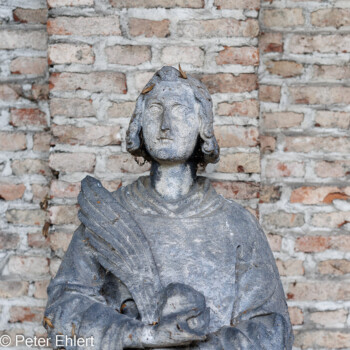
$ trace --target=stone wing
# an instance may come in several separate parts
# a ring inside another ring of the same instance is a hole
[[[85,225],[88,238],[88,242],[96,252],[96,257],[105,268],[113,273],[127,286],[135,301],[141,315],[142,319],[145,323],[152,323],[158,320],[157,309],[158,311],[158,299],[162,289],[156,265],[149,244],[140,227],[126,209],[118,203],[109,191],[105,189],[99,181],[89,176],[82,181],[82,188],[78,198],[80,209],[78,216],[81,222]]]

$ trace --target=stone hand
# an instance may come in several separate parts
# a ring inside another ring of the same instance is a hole
[[[186,345],[195,341],[204,341],[208,332],[209,321],[210,319],[209,308],[206,308],[205,299],[203,295],[192,288],[183,284],[176,283],[168,285],[164,291],[160,302],[159,315],[159,323],[153,326],[145,326],[143,331],[142,342],[145,347],[165,347]]]

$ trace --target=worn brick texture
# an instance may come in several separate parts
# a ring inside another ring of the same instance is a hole
[[[262,1],[259,17],[261,34],[259,42],[260,54],[259,79],[260,89],[260,112],[259,133],[261,145],[261,189],[265,189],[267,200],[260,198],[259,210],[260,220],[267,234],[273,238],[275,254],[287,297],[295,330],[295,347],[305,349],[350,349],[349,319],[350,286],[349,282],[350,224],[349,188],[350,160],[349,128],[350,122],[349,96],[350,20],[350,1],[271,1]]]
[[[40,322],[46,302],[46,288],[51,277],[55,274],[77,225],[77,199],[81,180],[88,174],[100,179],[111,192],[149,172],[149,164],[140,165],[126,152],[125,135],[136,98],[155,71],[165,65],[181,66],[183,70],[200,78],[212,93],[215,115],[215,132],[221,148],[221,163],[200,170],[201,175],[209,177],[220,194],[241,204],[258,217],[269,239],[282,279],[296,336],[295,349],[350,349],[349,317],[350,275],[350,186],[347,182],[350,173],[349,102],[350,2],[326,0],[133,0],[1,0],[0,5],[0,114],[0,333],[39,335],[46,334]]]

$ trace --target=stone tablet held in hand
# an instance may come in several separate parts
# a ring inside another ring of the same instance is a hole
[[[151,162],[150,176],[141,177],[135,182],[112,193],[105,189],[97,179],[85,177],[79,197],[81,226],[75,232],[57,275],[51,282],[48,289],[49,297],[44,322],[54,347],[58,349],[57,335],[63,335],[70,339],[93,337],[93,345],[81,347],[74,342],[63,345],[67,349],[166,349],[249,350],[253,349],[292,350],[293,337],[286,301],[273,255],[263,232],[255,218],[240,205],[217,194],[207,178],[196,176],[197,167],[219,161],[219,148],[213,132],[212,100],[205,86],[189,74],[171,67],[164,67],[153,76],[138,98],[127,134],[127,149],[133,155]]]

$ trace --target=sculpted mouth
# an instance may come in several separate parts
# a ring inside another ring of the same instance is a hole
[[[160,136],[161,137],[157,137],[157,140],[166,141],[164,140],[172,141],[173,139],[168,137],[164,137]]]

